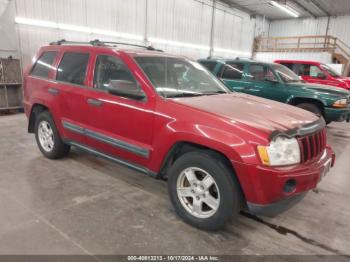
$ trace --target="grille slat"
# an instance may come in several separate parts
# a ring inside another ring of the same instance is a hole
[[[306,162],[320,155],[324,150],[326,146],[326,132],[324,128],[322,131],[306,136],[297,138],[300,146],[301,154],[301,163]]]

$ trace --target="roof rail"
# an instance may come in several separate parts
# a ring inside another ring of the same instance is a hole
[[[153,51],[163,52],[163,50],[157,49],[151,46],[146,46],[135,44],[122,42],[102,41],[98,39],[93,40],[88,42],[74,41],[68,41],[64,39],[54,42],[51,42],[50,45],[54,45],[73,44],[80,44],[96,46],[104,46],[111,45],[115,47],[116,47],[119,45],[131,46],[136,47],[144,48],[148,50]]]

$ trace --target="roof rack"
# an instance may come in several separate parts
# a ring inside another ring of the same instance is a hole
[[[135,44],[122,42],[102,41],[98,39],[93,40],[88,42],[76,41],[68,41],[64,39],[54,42],[51,42],[50,45],[55,45],[74,44],[80,44],[96,46],[106,46],[110,45],[114,47],[116,47],[119,45],[131,46],[136,47],[144,48],[148,50],[153,51],[163,52],[163,50],[157,49],[151,46],[146,46]]]

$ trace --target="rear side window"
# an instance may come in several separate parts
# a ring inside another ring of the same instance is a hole
[[[285,66],[291,70],[294,71],[294,64],[290,63],[279,63]]]
[[[228,63],[230,64],[226,64],[223,68],[222,75],[221,77],[224,79],[231,79],[233,80],[242,79],[243,75],[243,72],[244,64],[240,63]]]
[[[318,74],[322,73],[322,71],[318,66],[305,64],[301,64],[299,68],[299,70],[298,75],[305,76],[309,76],[315,78],[319,75]]]
[[[70,83],[79,85],[83,85],[84,83],[89,59],[89,55],[88,53],[84,53],[66,52],[63,57],[58,68],[57,73],[57,80]]]
[[[210,71],[211,71],[212,73],[215,68],[217,63],[215,62],[209,62],[201,61],[200,63]]]
[[[47,51],[49,52],[44,52],[37,61],[33,67],[31,74],[32,75],[44,78],[48,78],[50,70],[52,69],[52,66],[57,53],[56,51]]]

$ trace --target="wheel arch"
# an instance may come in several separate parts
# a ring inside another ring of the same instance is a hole
[[[48,111],[50,112],[49,108],[45,105],[41,103],[36,103],[32,105],[31,110],[29,115],[28,128],[28,132],[30,133],[34,133],[35,124],[36,118],[41,112]]]
[[[301,97],[292,97],[286,102],[291,105],[296,106],[303,103],[308,103],[316,105],[321,111],[324,117],[325,113],[325,104],[320,100],[315,98]]]
[[[218,160],[222,159],[223,164],[231,171],[232,179],[236,181],[240,191],[241,201],[242,206],[246,203],[246,199],[239,177],[236,172],[235,168],[232,163],[229,159],[226,154],[218,150],[204,145],[186,141],[179,141],[174,144],[167,153],[162,162],[159,173],[159,177],[163,179],[167,179],[167,171],[178,158],[187,153],[192,151],[196,151],[200,150],[209,154]]]

